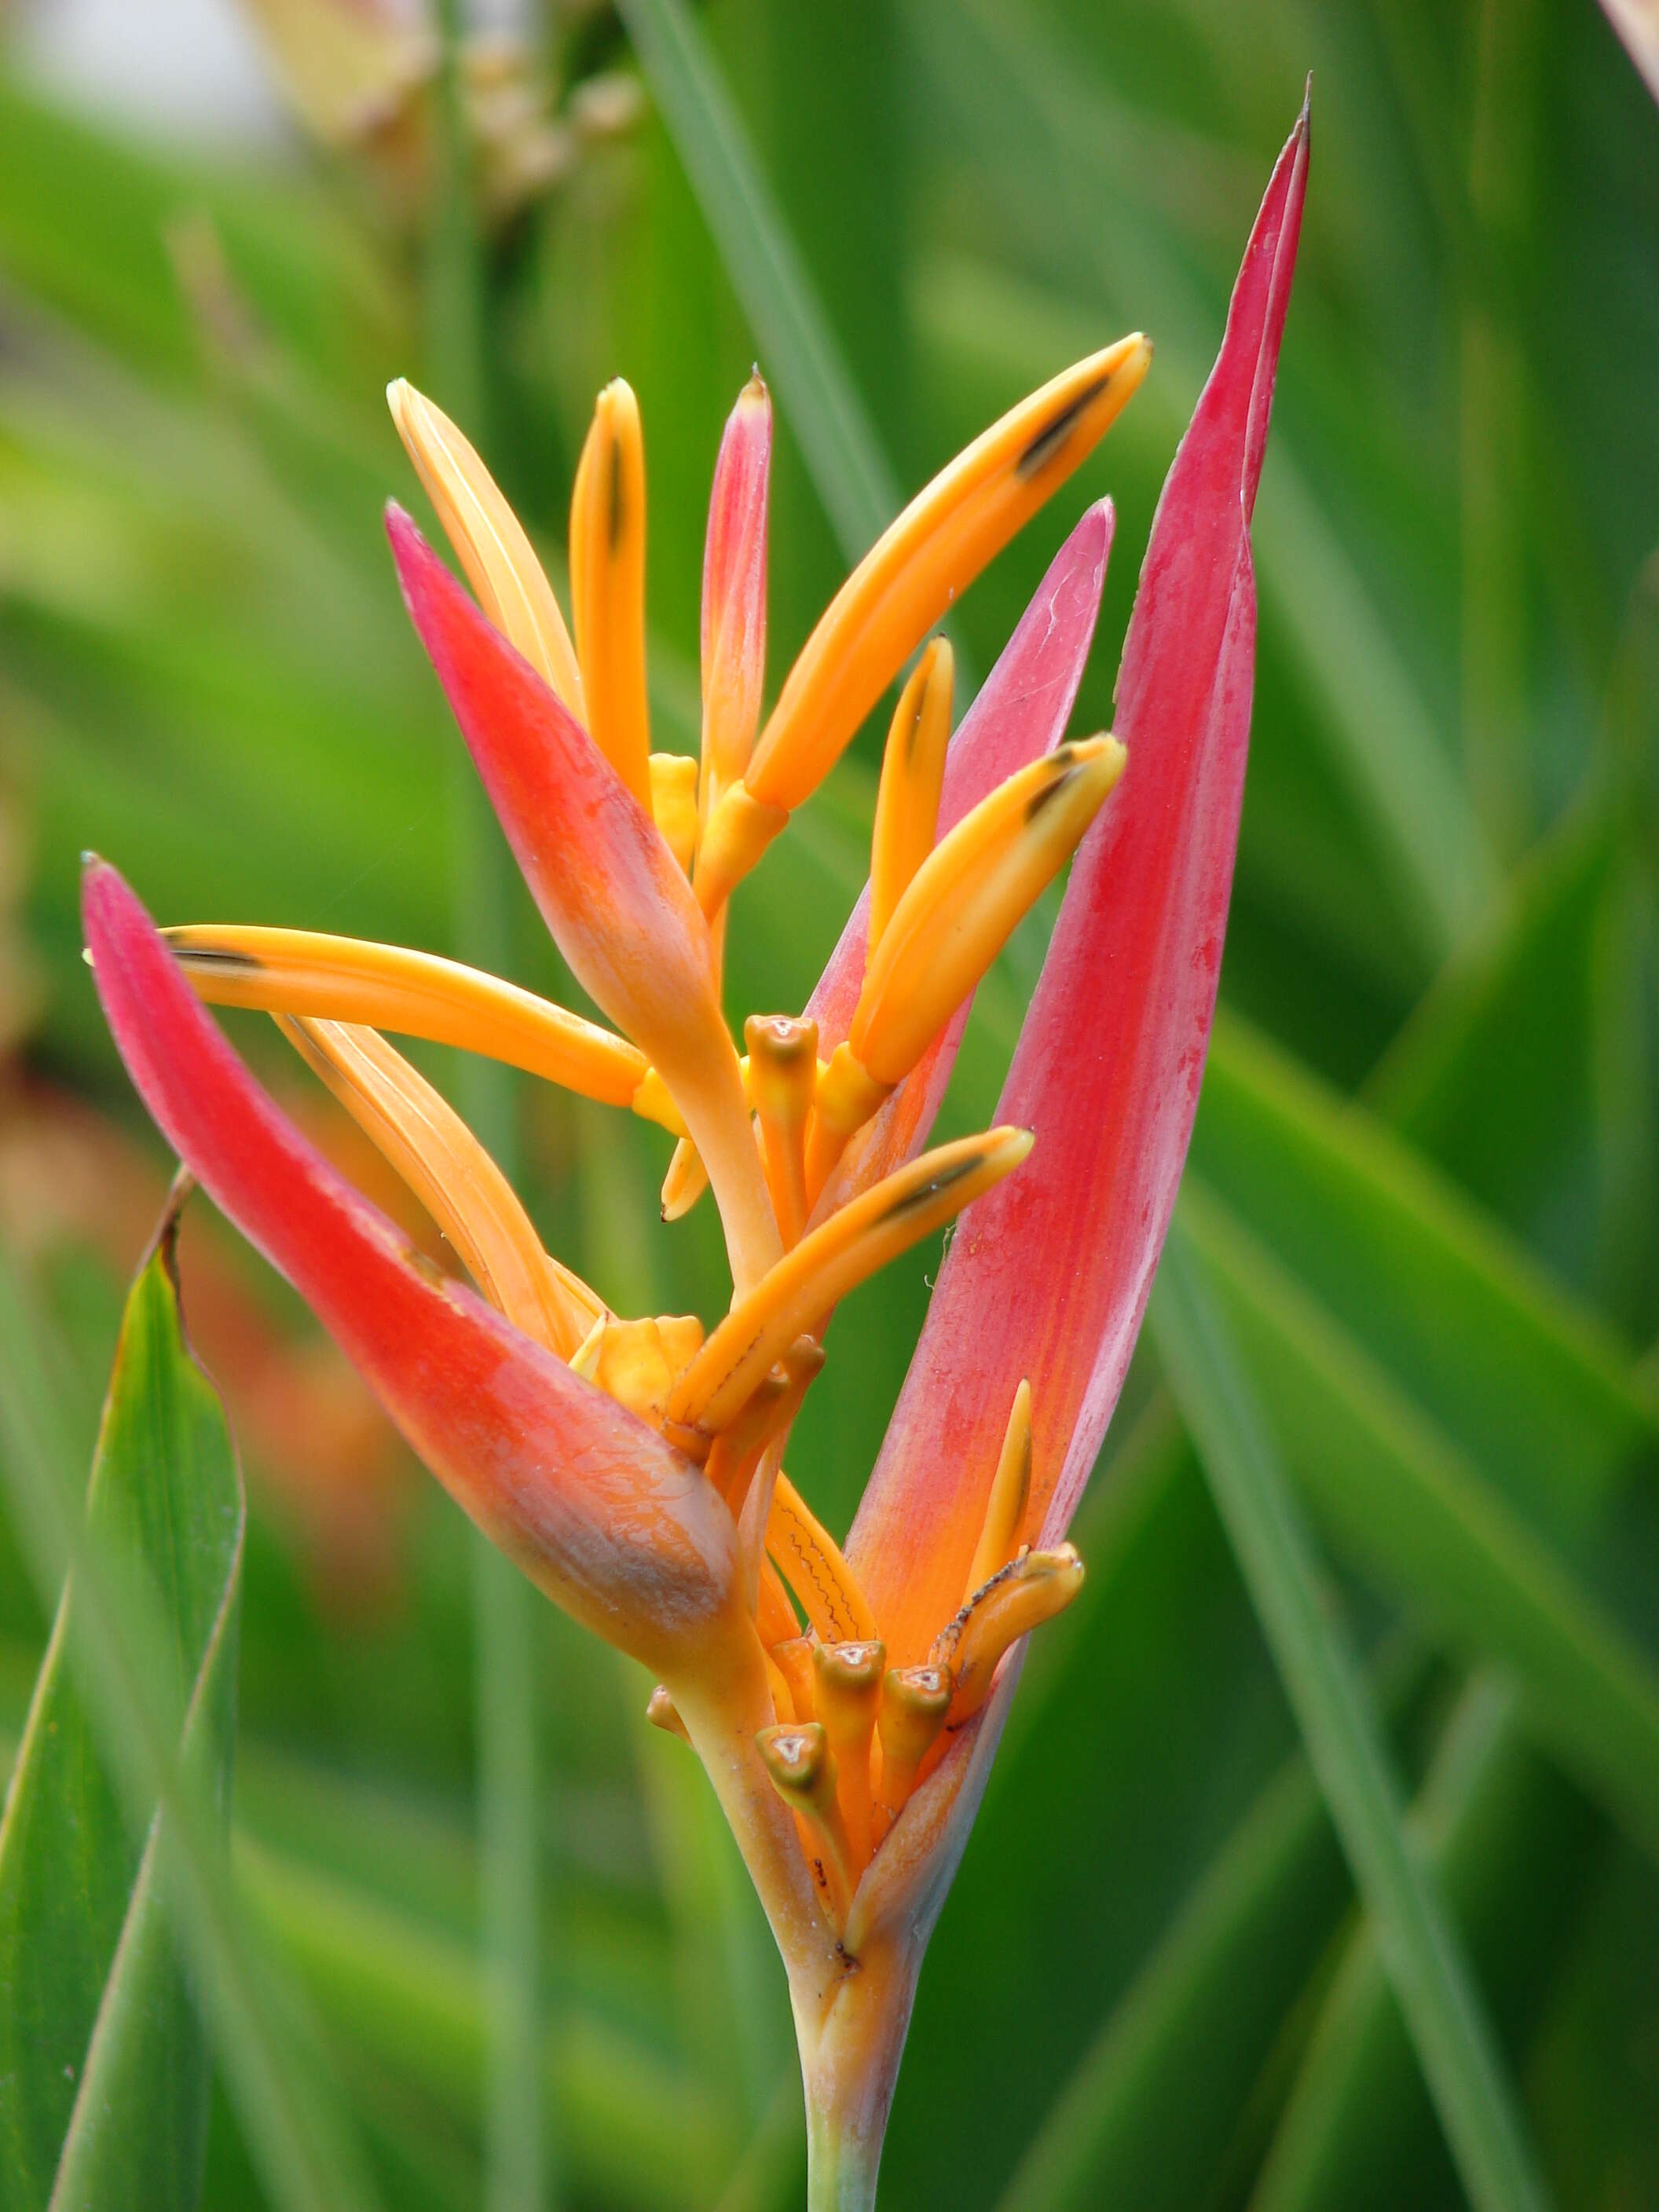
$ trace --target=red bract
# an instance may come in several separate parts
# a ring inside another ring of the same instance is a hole
[[[307,1299],[376,1394],[415,1450],[474,1520],[553,1597],[599,1632],[660,1668],[683,1664],[685,1647],[707,1641],[730,1606],[733,1552],[732,1522],[696,1468],[621,1406],[523,1335],[464,1286],[441,1275],[393,1224],[342,1180],[254,1081],[206,1014],[137,897],[112,868],[94,860],[83,878],[83,923],[101,1004],[130,1073],[167,1140],[223,1211]]]
[[[1018,1382],[1036,1383],[1030,1530],[1045,1544],[1063,1534],[1095,1459],[1134,1345],[1191,1133],[1215,999],[1239,822],[1249,726],[1256,611],[1249,526],[1262,459],[1305,192],[1308,135],[1306,110],[1272,178],[1236,287],[1224,344],[1160,500],[1119,675],[1116,729],[1131,752],[1124,787],[1082,847],[997,1114],[1032,1130],[1038,1139],[1027,1169],[983,1201],[947,1255],[907,1382],[848,1547],[896,1654],[921,1656],[942,1609],[959,1593],[976,1535],[972,1510]]]

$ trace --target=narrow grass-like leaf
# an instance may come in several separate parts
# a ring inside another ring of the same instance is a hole
[[[369,1884],[341,1880],[288,1853],[238,1838],[236,1884],[249,1909],[281,1947],[362,2080],[389,2080],[469,2132],[476,2126],[490,2032],[489,1997],[471,1946],[392,1902]],[[597,2008],[568,2007],[542,2033],[530,2055],[538,2093],[554,2120],[573,2188],[586,2201],[662,2207],[664,2212],[692,2212],[711,2202],[732,2148],[699,2078]]]
[[[72,1578],[59,1607],[0,1826],[0,2160],[15,2212],[55,2204],[186,2212],[199,2191],[210,2079],[209,2053],[173,1947],[165,1901],[165,1823],[135,1836],[99,1753],[93,1723],[76,1688],[73,1655],[87,1595]],[[227,1807],[234,1729],[234,1661],[244,1511],[237,1461],[217,1399],[187,1350],[167,1248],[148,1261],[129,1298],[88,1501],[91,1534],[148,1580],[167,1626],[184,1722],[184,1749],[211,1802]]]
[[[1577,1775],[1650,1851],[1659,1851],[1659,1670],[1476,1468],[1197,1179],[1189,1177],[1182,1198],[1187,1237],[1200,1252],[1258,1386],[1274,1405],[1276,1429],[1297,1481],[1338,1547],[1375,1582],[1407,1598],[1443,1632],[1474,1651],[1502,1659],[1516,1672],[1530,1720]]]
[[[1352,1899],[1343,1858],[1316,1783],[1299,1753],[1265,1787],[1198,1880],[1150,1957],[1077,2063],[1000,2200],[1000,2212],[1084,2212],[1097,2205],[1134,2204],[1139,2212],[1183,2212],[1221,2172],[1272,2052]],[[1392,1723],[1419,1697],[1429,1667],[1423,1650],[1401,1643],[1378,1666],[1374,1695]]]
[[[250,1949],[236,1910],[223,1857],[221,1814],[208,1800],[195,1761],[179,1757],[184,1714],[177,1646],[146,1584],[126,1572],[97,1527],[82,1529],[70,1504],[66,1453],[46,1381],[53,1364],[9,1256],[0,1251],[0,1337],[9,1353],[0,1370],[0,1476],[39,1595],[51,1604],[70,1570],[76,1582],[70,1659],[130,1829],[142,1834],[159,1811],[167,1832],[167,1904],[264,2185],[277,2212],[368,2212],[374,2201],[355,2148],[314,2069],[304,2065],[279,2017],[270,1966]]]
[[[1378,1930],[1379,1945],[1465,2187],[1477,2212],[1540,2212],[1548,2200],[1471,1972],[1434,1881],[1403,1826],[1403,1809],[1377,1723],[1341,1631],[1323,1604],[1317,1560],[1297,1511],[1277,1451],[1179,1220],[1166,1249],[1151,1314],[1156,1346],[1200,1456],[1362,1897]]]
[[[1601,1830],[1588,1804],[1524,1740],[1512,1687],[1492,1674],[1476,1674],[1454,1707],[1409,1820],[1454,1910],[1500,2024],[1507,2013],[1511,2043],[1533,2026],[1580,1887],[1577,1878]],[[1349,1936],[1251,2200],[1251,2212],[1382,2212],[1411,2199],[1442,2159],[1433,2119],[1371,1924],[1364,1921]]]
[[[1392,623],[1370,591],[1283,427],[1276,433],[1273,490],[1262,501],[1254,532],[1263,603],[1293,645],[1322,713],[1318,732],[1385,863],[1404,927],[1429,955],[1442,955],[1477,922],[1497,884],[1489,853],[1437,733],[1431,708],[1396,641]],[[1202,380],[1206,317],[1176,246],[1147,213],[1133,168],[1102,120],[1090,52],[1058,37],[1046,15],[994,8],[980,0],[946,13],[910,0],[906,18],[964,138],[996,146],[1012,130],[1018,150],[996,170],[1027,237],[1064,243],[1091,307],[1103,297],[1116,313],[1128,307],[1158,343],[1158,374],[1147,398],[1177,430]],[[1018,323],[1008,318],[987,325],[988,343],[1018,344]]]
[[[777,390],[846,559],[860,558],[902,505],[896,483],[722,78],[702,26],[679,0],[621,0],[619,9],[655,98],[703,210],[730,278],[764,353],[767,375]]]

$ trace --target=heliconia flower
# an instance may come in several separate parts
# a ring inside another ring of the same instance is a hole
[[[1249,531],[1299,234],[1309,149],[1306,106],[1271,180],[1234,292],[1221,352],[1163,491],[1124,651],[1111,735],[1065,737],[1097,612],[1113,524],[1109,503],[1085,514],[954,738],[949,647],[928,645],[898,699],[885,751],[867,890],[803,1014],[751,1016],[741,1060],[720,1006],[726,892],[832,763],[944,606],[1095,442],[1146,370],[1144,339],[1106,349],[1014,410],[915,501],[841,590],[761,726],[769,404],[757,378],[739,398],[718,459],[704,576],[702,762],[650,756],[644,687],[642,441],[626,386],[603,393],[573,501],[574,645],[533,550],[461,433],[404,385],[392,407],[483,611],[395,508],[388,526],[404,598],[530,887],[566,958],[615,1031],[439,957],[306,932],[198,924],[160,933],[112,868],[88,864],[83,903],[89,958],[116,1042],[157,1123],[212,1196],[308,1300],[439,1480],[545,1591],[661,1678],[648,1710],[703,1760],[768,1913],[789,1977],[808,2105],[812,2205],[868,2206],[921,1959],[979,1802],[1029,1634],[1072,1601],[1085,1569],[1065,1534],[1121,1385],[1170,1218],[1192,1127],[1217,988],[1248,750],[1255,623]],[[617,1315],[548,1252],[494,1161],[383,1030],[478,1050],[659,1122],[680,1140],[670,1180],[689,1203],[707,1174],[731,1259],[734,1296],[723,1316]],[[781,1464],[836,1304],[885,1261],[961,1216],[902,1397],[844,1549]],[[443,1278],[313,1152],[231,1053],[203,1002],[265,1008],[437,1220],[477,1288]],[[925,1151],[974,990],[1012,927],[1075,852],[1059,921],[992,1130]]]

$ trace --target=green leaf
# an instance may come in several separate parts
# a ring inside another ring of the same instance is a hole
[[[1510,1237],[1364,1107],[1340,1098],[1253,1030],[1233,1018],[1218,1020],[1190,1158],[1192,1169],[1272,1250],[1282,1266],[1556,1541],[1581,1553],[1637,1455],[1659,1447],[1659,1399],[1601,1317],[1565,1294]]]
[[[1659,1674],[1560,1557],[1529,1529],[1503,1494],[1204,1185],[1189,1175],[1180,1203],[1186,1236],[1201,1253],[1259,1391],[1273,1405],[1276,1429],[1294,1476],[1342,1553],[1384,1589],[1407,1596],[1443,1632],[1476,1652],[1501,1658],[1516,1671],[1529,1718],[1577,1775],[1650,1850],[1659,1849]]]
[[[1530,1746],[1517,1723],[1513,1690],[1493,1674],[1474,1678],[1451,1713],[1409,1822],[1444,1889],[1510,2047],[1524,2042],[1551,1979],[1600,1826],[1584,1801]],[[1251,2212],[1384,2212],[1393,2205],[1460,2202],[1370,1923],[1364,1922],[1351,1934],[1258,2182]]]
[[[1352,1901],[1345,1863],[1306,1757],[1296,1753],[1261,1791],[1191,1888],[1139,1972],[1110,2009],[1061,2088],[1000,2203],[1003,2212],[1072,2212],[1102,2204],[1133,2204],[1141,2212],[1184,2212],[1234,2163],[1265,2073],[1279,2074],[1296,2059],[1308,2031],[1304,1988],[1321,1986],[1320,1962]],[[1431,1668],[1422,1649],[1402,1642],[1376,1668],[1375,1697],[1392,1725],[1418,1704]]]
[[[64,1441],[58,1393],[60,1348],[39,1321],[7,1254],[0,1248],[0,1335],[9,1356],[0,1365],[0,1474],[36,1590],[54,1599],[71,1569],[86,1601],[72,1614],[76,1632],[66,1646],[77,1691],[88,1707],[131,1833],[146,1832],[159,1803],[167,1825],[167,1901],[220,2062],[276,2212],[368,2212],[374,2201],[349,2130],[342,2126],[328,2086],[295,2046],[295,2013],[269,1960],[252,1953],[237,1913],[222,1846],[224,1807],[211,1801],[195,1747],[181,1744],[187,1719],[177,1628],[158,1594],[94,1528],[84,1528],[68,1493],[71,1455]]]
[[[1403,1810],[1376,1719],[1340,1628],[1323,1600],[1318,1564],[1295,1506],[1278,1454],[1201,1274],[1201,1264],[1178,1221],[1165,1251],[1151,1312],[1155,1341],[1201,1459],[1363,1899],[1377,1929],[1379,1944],[1462,2179],[1477,2212],[1540,2212],[1548,2199],[1462,1944],[1428,1869],[1403,1826]]]
[[[678,0],[621,0],[619,11],[721,253],[729,278],[748,317],[842,550],[849,562],[860,557],[900,507],[898,487],[775,202],[699,24]]]
[[[74,1673],[84,1594],[71,1576],[38,1682],[0,1832],[0,2157],[15,2212],[46,2206],[182,2212],[198,2198],[210,2077],[206,2044],[173,1948],[164,1897],[167,1824],[159,1814],[137,1836],[105,1765]],[[165,1623],[184,1724],[183,1749],[222,1818],[228,1808],[234,1724],[236,1625],[245,1519],[240,1476],[221,1406],[185,1341],[172,1266],[171,1225],[129,1297],[88,1495],[88,1534],[150,1583]]]

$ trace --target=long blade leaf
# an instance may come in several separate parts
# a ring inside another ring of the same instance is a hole
[[[1167,1247],[1152,1311],[1155,1343],[1199,1453],[1361,1893],[1376,1928],[1380,1948],[1464,2185],[1477,2212],[1541,2212],[1549,2201],[1459,1938],[1424,1860],[1403,1826],[1403,1808],[1378,1725],[1344,1637],[1322,1603],[1317,1561],[1296,1508],[1277,1452],[1183,1229],[1178,1223]]]

